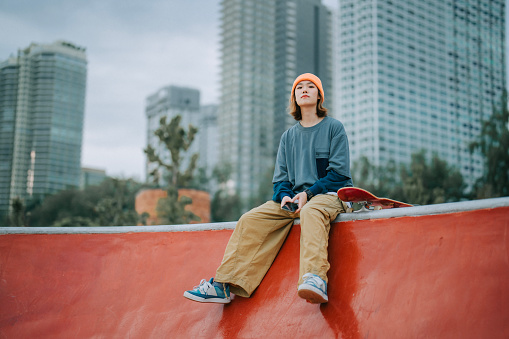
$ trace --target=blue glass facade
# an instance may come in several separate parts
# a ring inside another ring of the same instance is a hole
[[[2,91],[0,95],[0,119],[3,129],[8,130],[9,135],[0,139],[1,158],[6,159],[8,165],[3,164],[0,170],[0,186],[10,188],[0,193],[0,213],[8,210],[9,201],[17,197],[24,199],[31,198],[39,198],[72,187],[79,187],[81,171],[81,149],[83,129],[87,65],[85,49],[66,42],[61,42],[45,45],[32,44],[27,48],[18,52],[18,56],[0,65],[0,80]],[[14,105],[12,97],[16,97]]]
[[[298,75],[307,72],[314,73],[320,77],[325,88],[327,107],[332,109],[332,88],[331,12],[318,0],[221,0],[221,94],[218,117],[220,140],[221,162],[231,164],[233,169],[232,178],[232,185],[245,202],[259,194],[259,190],[268,186],[267,178],[271,178],[277,150],[282,132],[296,122],[287,112],[288,100],[293,82]]]
[[[18,78],[19,68],[15,61],[11,59],[0,64],[0,221],[2,213],[8,209],[11,187],[12,160],[13,156],[14,146],[15,117],[17,98]]]

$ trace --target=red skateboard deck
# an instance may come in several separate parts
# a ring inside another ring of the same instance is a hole
[[[408,207],[412,207],[412,205],[391,199],[385,198],[381,198],[377,197],[371,193],[363,189],[354,187],[345,187],[338,190],[337,194],[340,199],[345,202],[349,202],[361,204],[364,208],[369,210],[371,206],[374,210],[393,208]]]

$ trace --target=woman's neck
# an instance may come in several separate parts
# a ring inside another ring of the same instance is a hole
[[[319,122],[323,120],[323,117],[318,117],[317,113],[316,112],[316,105],[315,107],[311,107],[309,108],[305,107],[301,107],[301,111],[302,119],[299,123],[304,127],[311,127],[319,123]]]

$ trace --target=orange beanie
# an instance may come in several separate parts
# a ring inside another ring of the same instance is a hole
[[[296,79],[293,84],[291,95],[294,96],[296,85],[302,81],[310,81],[314,83],[318,88],[321,96],[324,101],[324,93],[321,81],[316,75],[309,73],[305,73],[300,75],[296,78]]]

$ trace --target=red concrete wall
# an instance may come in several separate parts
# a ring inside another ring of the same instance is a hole
[[[341,222],[333,226],[330,239],[329,303],[321,306],[309,304],[297,296],[299,238],[300,228],[295,226],[263,282],[250,299],[236,297],[230,305],[201,304],[182,298],[183,291],[198,284],[200,279],[213,276],[230,234],[231,230],[190,232],[56,235],[0,235],[0,338],[250,338],[254,337],[389,338],[509,338],[509,207],[493,209],[429,216]]]

